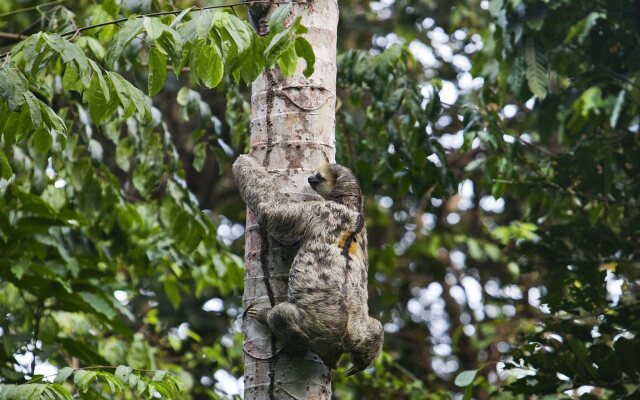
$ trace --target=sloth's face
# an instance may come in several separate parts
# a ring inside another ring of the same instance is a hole
[[[332,172],[329,164],[324,164],[315,171],[312,175],[308,177],[308,181],[311,187],[320,195],[325,198],[330,194],[333,188],[335,182],[335,178]]]

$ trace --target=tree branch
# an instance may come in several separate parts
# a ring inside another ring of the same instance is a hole
[[[249,6],[253,4],[288,4],[290,3],[294,4],[297,2],[285,1],[257,0],[232,3],[224,5],[218,5],[190,8],[192,9],[186,9],[188,14],[194,11],[202,11],[210,9],[231,8],[242,5]],[[90,25],[65,32],[60,34],[60,36],[65,37],[72,36],[72,38],[85,31],[94,29],[110,25],[118,24],[129,20],[129,18],[121,18],[114,20],[92,25]],[[176,15],[186,10],[181,8],[180,10],[164,11],[138,15],[134,18],[155,17],[169,15]],[[11,52],[8,52],[0,55],[0,60],[6,58]]]
[[[13,15],[26,12],[33,10],[39,9],[46,6],[60,4],[65,2],[68,0],[58,0],[56,1],[55,1],[38,5],[24,8],[0,14],[0,18],[2,18]]]
[[[7,32],[0,32],[0,39],[22,40],[28,38],[28,35],[19,34]]]

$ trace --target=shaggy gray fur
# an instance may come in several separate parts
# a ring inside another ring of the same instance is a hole
[[[353,366],[348,372],[348,376],[367,368],[382,351],[383,331],[381,322],[368,316],[367,270],[368,264],[362,198],[358,182],[349,169],[335,164],[322,166],[317,173],[323,175],[321,187],[313,187],[326,199],[318,201],[293,202],[278,191],[276,184],[263,167],[249,156],[240,156],[232,166],[239,192],[249,208],[257,215],[258,221],[274,238],[286,244],[300,239],[300,248],[290,268],[288,300],[270,309],[249,312],[261,321],[268,324],[273,332],[289,346],[306,348],[320,356],[325,364],[334,369],[342,353],[349,353]]]

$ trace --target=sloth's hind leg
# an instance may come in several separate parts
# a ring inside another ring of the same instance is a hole
[[[307,336],[303,328],[304,318],[299,308],[294,304],[287,302],[282,302],[263,313],[259,312],[257,318],[267,323],[276,336],[277,336],[286,343],[294,344],[306,342]]]

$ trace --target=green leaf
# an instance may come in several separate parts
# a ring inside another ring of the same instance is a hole
[[[152,47],[149,52],[149,63],[148,86],[149,95],[153,96],[158,93],[163,86],[166,76],[167,65],[165,55],[160,52],[156,47]]]
[[[195,19],[197,37],[201,39],[207,38],[212,28],[213,24],[213,14],[208,11],[200,14],[196,20]]]
[[[187,106],[187,105],[189,101],[189,96],[190,90],[188,87],[184,86],[178,91],[176,98],[176,102],[182,107]]]
[[[112,377],[108,374],[100,374],[101,378],[106,381],[106,382],[109,387],[112,394],[115,394],[118,390],[118,386],[116,385],[120,384],[119,380],[116,379]]]
[[[115,375],[105,372],[101,372],[101,373],[100,377],[104,380],[106,381],[109,386],[112,393],[115,394],[115,393],[124,391],[124,386],[120,379],[115,376]]]
[[[26,263],[17,263],[11,266],[11,271],[14,276],[18,279],[21,279],[27,271],[29,269],[29,265]]]
[[[40,112],[40,108],[38,104],[38,100],[31,92],[27,91],[23,93],[26,104],[29,110],[32,126],[35,129],[39,128],[42,124],[42,117]]]
[[[152,378],[152,381],[155,382],[160,382],[164,381],[168,374],[169,373],[165,370],[156,370]]]
[[[87,43],[92,52],[95,56],[98,59],[102,59],[106,56],[106,52],[104,48],[100,42],[94,38],[89,36],[86,36]]]
[[[79,292],[78,294],[89,306],[99,313],[103,315],[110,320],[116,317],[117,313],[114,309],[110,303],[109,303],[102,297],[93,293],[87,292]]]
[[[432,119],[436,118],[440,113],[442,109],[442,104],[440,98],[439,92],[435,87],[426,109],[428,117]]]
[[[47,384],[44,392],[45,398],[49,399],[64,400],[73,400],[73,397],[69,391],[65,387],[60,384],[55,383],[53,384]]]
[[[174,308],[174,309],[178,309],[180,305],[181,301],[181,297],[179,291],[175,278],[170,277],[165,280],[163,285],[164,291]]]
[[[101,2],[100,7],[106,11],[109,15],[114,17],[118,15],[118,11],[120,10],[119,1],[117,0],[105,0]]]
[[[24,384],[20,385],[0,385],[0,400],[39,400],[41,397],[47,385],[43,384]]]
[[[590,12],[587,16],[571,27],[564,41],[565,43],[569,43],[577,37],[577,43],[582,44],[588,35],[596,24],[597,20],[602,18],[606,18],[606,14],[599,12]]]
[[[252,44],[255,34],[253,30],[249,25],[233,15],[226,13],[219,13],[225,15],[224,22],[224,28],[234,42],[238,50],[238,56],[244,55],[247,50],[249,50]]]
[[[194,153],[194,157],[193,166],[196,171],[201,172],[203,167],[206,160],[207,152],[207,144],[204,142],[200,142],[195,145],[193,153]]]
[[[274,11],[270,17],[268,25],[270,33],[277,33],[283,31],[285,28],[285,23],[286,19],[291,13],[292,4],[288,3],[279,7]]]
[[[61,368],[58,372],[54,381],[55,383],[62,384],[70,377],[73,372],[73,368],[67,367]]]
[[[189,13],[193,7],[189,7],[181,11],[171,23],[170,27],[173,28],[175,28],[178,23],[183,19],[185,15]]]
[[[210,46],[200,46],[196,59],[196,76],[209,88],[215,88],[222,80],[224,72],[224,68],[219,51],[215,45]]]
[[[542,50],[538,48],[532,39],[528,39],[525,44],[525,54],[524,54],[526,66],[525,73],[531,92],[541,100],[545,98],[547,94],[548,82],[546,59]]]
[[[578,99],[574,103],[573,107],[578,111],[581,116],[587,118],[590,113],[599,114],[599,110],[603,103],[602,98],[602,93],[601,89],[597,86],[592,86],[583,92]]]
[[[108,51],[107,58],[107,63],[112,66],[120,57],[126,46],[141,32],[143,25],[142,19],[131,17],[119,30]]]
[[[28,86],[28,82],[26,78],[17,68],[4,66],[6,67],[0,69],[0,98],[4,99],[7,103],[10,111],[15,111],[18,107],[20,105],[24,103],[24,99],[23,95],[27,90]]]
[[[66,140],[67,129],[65,124],[61,117],[56,114],[51,108],[44,103],[40,102],[40,107],[42,114],[47,126],[55,131],[55,133],[59,135],[58,139],[60,143],[63,147]]]
[[[53,140],[50,134],[47,129],[39,128],[41,129],[36,129],[33,135],[32,142],[34,149],[39,153],[44,154],[48,152],[52,145]]]
[[[482,259],[484,255],[478,243],[475,239],[471,238],[470,237],[467,241],[467,245],[469,253],[470,256],[475,260],[480,260]]]
[[[93,77],[97,79],[103,95],[106,102],[109,102],[110,100],[109,86],[104,78],[102,73],[99,67],[93,60],[89,60],[89,64],[94,72]]]
[[[50,47],[53,50],[59,54],[65,64],[74,61],[76,64],[80,72],[88,72],[89,67],[87,58],[81,49],[76,45],[57,34],[49,34],[43,33],[43,38]]]
[[[73,64],[69,64],[65,67],[65,71],[63,77],[63,86],[65,90],[70,91],[74,91],[72,90],[78,91],[80,94],[84,88],[80,79],[79,73],[76,68]]]
[[[588,358],[588,352],[585,346],[584,342],[570,335],[567,335],[566,339],[569,346],[577,357],[580,363],[591,377],[591,378],[595,379],[597,376],[597,371],[593,365],[592,361]]]
[[[198,129],[193,132],[192,132],[190,136],[192,141],[196,142],[206,134],[208,132],[204,129]]]
[[[126,82],[121,76],[114,72],[107,72],[107,75],[113,85],[121,104],[125,111],[125,118],[129,118],[135,109],[135,108],[131,101],[131,97],[129,94]]]
[[[125,110],[125,118],[130,117],[136,109],[138,111],[141,120],[147,120],[150,116],[150,100],[138,89],[117,73],[111,71],[106,74],[110,79],[116,91],[122,105]]]
[[[305,60],[306,66],[303,72],[304,76],[308,78],[313,74],[316,59],[311,44],[303,37],[297,37],[295,41],[295,50],[298,57],[301,57]]]
[[[243,57],[240,67],[240,73],[243,80],[247,83],[251,83],[257,78],[264,68],[264,55],[265,48],[261,38],[255,37],[251,44],[250,51],[247,51]]]
[[[11,178],[13,174],[13,172],[9,163],[9,161],[1,147],[0,149],[0,177],[7,180]]]
[[[280,57],[287,49],[290,44],[291,36],[290,31],[291,30],[287,29],[276,34],[267,47],[264,52],[264,56],[266,60],[267,67],[271,67]]]
[[[182,348],[182,342],[175,334],[171,333],[170,333],[167,338],[168,338],[169,344],[173,350],[174,351],[179,353]]]
[[[183,38],[186,43],[193,44],[198,37],[197,30],[197,22],[200,17],[196,17],[184,23],[177,27],[177,31],[182,38]]]
[[[278,60],[278,64],[282,72],[285,77],[292,77],[295,73],[298,64],[298,60],[295,49],[294,43],[289,42],[289,44],[282,53]]]
[[[142,395],[144,393],[148,386],[147,381],[144,379],[139,379],[139,380],[136,386],[136,392],[138,395]]]
[[[130,375],[129,373],[128,386],[134,389],[136,388],[138,383],[140,379],[138,375],[134,373],[131,373]]]
[[[615,104],[610,117],[610,125],[612,128],[616,128],[621,111],[624,104],[625,96],[626,93],[625,90],[621,90],[616,98]]]
[[[97,125],[101,123],[107,110],[108,101],[104,99],[109,96],[107,86],[107,95],[105,95],[99,81],[97,74],[94,74],[91,85],[89,87],[83,94],[83,99],[89,106],[89,114],[94,123]]]
[[[74,383],[80,392],[86,393],[89,390],[91,381],[96,378],[96,372],[92,371],[84,370],[77,370],[74,375]]]
[[[167,54],[171,61],[176,77],[178,77],[181,71],[181,65],[180,67],[182,53],[183,49],[183,44],[181,38],[174,39],[169,35],[162,35],[156,42],[156,46],[166,54]]]
[[[473,395],[473,385],[468,385],[470,386],[467,386],[463,396],[463,399],[461,400],[471,400]]]
[[[116,369],[114,374],[121,382],[126,384],[129,380],[129,377],[132,372],[131,368],[125,365],[119,365]]]
[[[485,253],[494,261],[498,261],[500,259],[501,253],[499,247],[491,243],[485,243],[484,248]]]
[[[30,111],[28,107],[22,107],[18,119],[17,117],[17,122],[15,131],[15,139],[18,143],[23,140],[30,134],[34,131],[31,122]]]
[[[6,149],[7,147],[14,144],[14,140],[15,134],[14,129],[5,129],[5,127],[14,127],[18,114],[15,112],[10,112],[6,103],[0,102],[0,138],[4,138],[3,142]]]
[[[301,22],[302,20],[302,16],[297,16],[293,22],[291,26],[293,34],[300,35],[307,33],[308,33],[308,29],[304,26],[303,26]]]
[[[164,24],[157,18],[152,18],[145,16],[143,19],[143,25],[146,32],[150,40],[154,41],[158,39],[162,35],[164,31]]]
[[[32,36],[35,40],[26,39],[23,54],[24,59],[25,57],[26,64],[24,67],[24,72],[29,75],[35,75],[41,72],[46,66],[48,60],[54,56],[53,51],[50,46],[45,45],[44,33],[40,32]],[[17,57],[18,52],[12,51]]]
[[[471,385],[474,381],[477,375],[478,371],[479,370],[467,370],[459,373],[456,377],[454,381],[454,384],[459,387],[465,387]]]

